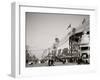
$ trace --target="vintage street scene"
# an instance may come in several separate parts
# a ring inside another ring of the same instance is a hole
[[[90,63],[90,22],[90,17],[89,15],[71,14],[50,13],[40,13],[30,12],[26,12],[25,17],[25,50],[25,66],[29,68],[32,67],[52,66],[62,66],[85,65],[89,65]]]

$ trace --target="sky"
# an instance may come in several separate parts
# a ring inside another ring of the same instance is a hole
[[[90,16],[86,15],[81,15],[65,14],[55,14],[51,13],[53,14],[47,13],[38,13],[30,12],[26,12],[26,37],[25,35],[26,39],[26,45],[28,45],[29,46],[32,51],[33,49],[33,54],[37,54],[35,55],[40,56],[42,53],[41,49],[42,51],[42,49],[46,49],[53,45],[54,42],[56,37],[60,39],[61,40],[67,33],[67,28],[70,23],[71,25],[71,27],[76,27],[82,22],[84,18],[88,18]],[[66,47],[68,47],[68,43],[66,43]]]

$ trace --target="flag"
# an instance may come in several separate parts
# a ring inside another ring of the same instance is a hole
[[[70,24],[67,29],[69,29],[71,26],[71,24]]]
[[[85,17],[82,22],[83,25],[86,21]]]

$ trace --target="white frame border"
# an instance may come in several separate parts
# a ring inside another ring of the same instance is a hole
[[[93,19],[91,24],[90,22],[90,25],[92,28],[89,29],[92,31],[97,28],[93,27],[93,25],[96,26],[93,24],[97,23],[95,21],[95,15],[96,17],[95,13],[96,9],[92,8],[88,9],[89,8],[81,8],[83,7],[77,8],[70,7],[66,8],[60,7],[55,7],[39,6],[32,6],[32,4],[28,4],[24,3],[25,4],[21,3],[14,3],[16,2],[12,3],[12,22],[11,27],[12,25],[12,31],[11,36],[12,34],[12,40],[11,38],[12,42],[12,53],[11,58],[12,58],[11,62],[12,60],[11,65],[11,75],[14,77],[28,76],[26,75],[30,76],[34,76],[36,75],[31,73],[32,74],[30,74],[26,72],[28,74],[22,74],[25,72],[23,68],[21,65],[22,61],[20,55],[23,55],[19,52],[23,50],[20,49],[22,49],[20,45],[21,45],[21,39],[22,41],[24,37],[25,39],[25,35],[22,39],[22,36],[25,31],[22,30],[26,28],[24,28],[20,27],[22,26],[21,21],[20,17],[21,18],[26,19],[20,14],[21,10],[21,7],[32,7],[30,8],[34,7],[39,8],[43,8],[52,9],[50,8],[55,9],[59,9],[57,10],[62,9],[63,11],[63,9],[67,10],[66,9],[70,10],[74,11],[72,10],[85,11],[91,11],[93,12],[93,16],[92,14],[94,21]],[[52,74],[51,71],[55,74],[53,74],[54,76],[57,72],[56,73],[55,68],[58,72],[62,67],[66,69],[66,68],[66,66],[61,66],[61,68],[59,68],[59,66],[55,67],[51,67],[51,68],[46,67],[42,67],[42,70],[41,67],[35,68],[35,66],[33,70],[37,70],[36,71],[41,73],[38,75],[42,75],[40,74],[44,73],[43,76],[44,75],[50,75]],[[90,72],[95,72],[96,64],[93,64],[92,67],[92,68],[91,67],[91,66],[89,67],[85,65],[86,66],[82,65],[81,67],[85,67],[83,68],[87,69],[85,68],[89,69],[90,67],[91,69],[89,70],[84,71],[85,73]],[[69,68],[69,71],[67,73],[70,72],[72,75],[73,71],[73,70],[70,69],[75,68],[76,68],[76,72],[74,69],[75,72],[73,73],[84,73],[80,71],[77,72],[78,69],[82,69],[76,66],[72,67],[74,66],[69,66],[71,67],[67,67],[68,70]],[[61,73],[66,74],[66,73],[67,72],[63,69],[61,70],[64,70],[65,71],[60,71]],[[96,63],[96,59],[93,58],[94,62],[93,63]],[[94,33],[92,34],[91,35],[91,36],[95,36],[96,34]],[[93,46],[93,44],[94,41],[93,40],[91,42]],[[78,14],[78,12],[75,13]],[[92,47],[90,48],[94,49]],[[94,50],[91,51],[94,52]],[[97,57],[94,55],[93,55],[93,56]],[[75,14],[74,12],[73,14]],[[21,70],[23,69],[23,71]],[[49,71],[50,71],[49,73],[48,72]],[[23,31],[20,31],[21,30]],[[40,71],[41,69],[41,72]],[[46,74],[47,73],[48,73],[48,74]],[[36,74],[37,75],[39,74]],[[46,73],[45,72],[44,74],[45,71]]]

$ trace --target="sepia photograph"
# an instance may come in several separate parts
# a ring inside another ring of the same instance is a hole
[[[27,68],[34,67],[51,66],[67,66],[72,65],[70,66],[79,65],[89,65],[90,63],[90,16],[85,14],[86,15],[78,14],[68,14],[52,13],[48,13],[30,12],[25,12],[25,65]]]

